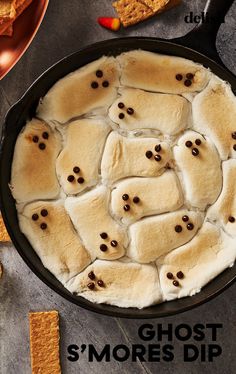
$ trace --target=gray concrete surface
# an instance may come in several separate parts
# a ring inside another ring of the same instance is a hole
[[[72,344],[94,344],[98,351],[107,343],[112,345],[140,343],[137,332],[138,328],[144,321],[112,318],[94,314],[71,304],[53,292],[36,277],[29,269],[12,246],[0,245],[0,257],[5,269],[4,276],[0,283],[0,374],[30,374],[28,312],[55,309],[60,312],[61,340],[61,361],[63,374],[117,373],[155,373],[196,374],[209,373],[220,374],[225,373],[230,374],[236,372],[235,339],[235,306],[236,284],[212,301],[191,311],[172,317],[148,321],[153,324],[162,323],[165,327],[169,322],[175,326],[181,323],[186,323],[192,326],[196,323],[223,323],[223,329],[220,333],[218,342],[221,346],[223,351],[221,357],[213,363],[202,363],[197,360],[194,364],[184,363],[181,354],[182,344],[174,340],[175,354],[174,363],[152,363],[144,362],[132,363],[130,359],[126,363],[110,362],[88,362],[86,355],[82,355],[79,361],[73,363],[67,360],[67,345]],[[19,98],[39,74],[59,59],[72,52],[95,41],[121,36],[136,35],[155,36],[167,38],[181,36],[194,26],[183,22],[183,17],[191,11],[198,13],[204,9],[205,0],[185,0],[182,6],[145,23],[115,34],[99,27],[96,22],[96,18],[101,15],[113,15],[111,0],[51,0],[47,14],[37,35],[29,49],[14,69],[0,83],[0,121],[2,125],[4,116],[9,107]],[[231,71],[236,72],[236,34],[235,30],[236,6],[235,2],[226,18],[226,23],[221,27],[217,41],[217,47],[223,60]]]

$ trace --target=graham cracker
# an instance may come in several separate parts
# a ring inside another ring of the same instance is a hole
[[[15,12],[14,17],[2,23],[2,25],[0,22],[0,35],[4,35],[11,36],[13,35],[13,23],[23,12],[31,3],[34,0],[15,0],[14,2]]]
[[[0,23],[10,19],[14,18],[16,12],[15,11],[15,6],[16,0],[0,0]]]
[[[152,9],[143,3],[137,0],[119,0],[113,3],[113,7],[115,8],[124,27],[129,27],[127,26],[133,25],[146,19],[149,18],[155,14]]]
[[[1,213],[0,214],[0,242],[11,242],[11,240],[5,226]]]
[[[57,311],[50,311],[46,312],[33,312],[29,313],[30,331],[30,339],[31,361],[32,374],[61,374],[60,362],[59,349],[59,316]]]
[[[152,9],[152,11],[156,13],[161,12],[170,1],[171,0],[141,0],[141,2],[142,2],[151,9]]]
[[[0,0],[0,35],[3,34],[10,24],[14,18],[16,14],[15,4],[16,0]]]

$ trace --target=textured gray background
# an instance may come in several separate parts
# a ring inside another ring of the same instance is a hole
[[[207,364],[198,361],[194,364],[184,363],[181,356],[181,345],[175,340],[175,363],[134,363],[128,362],[121,364],[116,362],[108,363],[88,363],[86,356],[82,356],[79,362],[71,363],[66,359],[67,355],[66,349],[69,344],[94,344],[99,351],[106,344],[130,344],[140,342],[137,333],[138,328],[144,321],[120,319],[100,316],[70,304],[52,291],[37,278],[27,267],[13,247],[0,245],[0,259],[4,265],[5,271],[4,276],[0,283],[0,374],[30,374],[28,316],[28,312],[55,309],[60,312],[61,334],[61,358],[63,374],[84,373],[157,373],[155,372],[180,374],[225,373],[230,374],[236,371],[235,340],[235,306],[236,284],[214,300],[192,311],[173,317],[149,321],[154,324],[158,322],[164,324],[171,323],[175,326],[181,322],[193,325],[197,323],[223,323],[224,327],[218,338],[223,350],[222,356],[213,363]],[[188,14],[190,10],[197,13],[204,9],[205,0],[185,0],[182,6],[145,23],[115,34],[101,28],[96,24],[96,18],[101,15],[113,15],[111,0],[51,0],[46,16],[38,33],[29,49],[14,69],[0,83],[0,124],[9,107],[19,98],[39,74],[59,59],[76,50],[95,41],[122,36],[134,35],[153,36],[168,38],[181,36],[194,26],[183,22],[184,15]],[[236,17],[236,1],[226,17],[226,24],[222,25],[218,35],[217,48],[225,64],[236,74],[236,53],[235,49],[236,43],[235,21]]]

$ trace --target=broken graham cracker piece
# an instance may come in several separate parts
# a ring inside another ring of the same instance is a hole
[[[153,12],[158,13],[158,12],[162,12],[166,6],[167,6],[170,1],[171,0],[139,0],[143,3],[150,8]]]
[[[11,242],[11,240],[7,231],[1,214],[0,215],[0,242]]]
[[[16,0],[0,0],[0,24],[6,20],[7,21],[14,18],[16,12],[15,11],[15,6]]]
[[[15,0],[15,14],[13,18],[7,22],[3,23],[5,24],[0,25],[0,35],[11,36],[13,35],[13,24],[16,20],[24,11],[32,2],[34,0]]]
[[[15,4],[16,0],[0,0],[0,35],[5,33],[5,31],[11,23],[14,18],[16,14]]]
[[[156,14],[164,12],[171,9],[176,6],[179,5],[183,1],[181,0],[138,0],[140,1],[144,3],[144,4],[148,6],[154,11],[154,8]],[[153,6],[151,4],[152,2]]]
[[[112,4],[117,12],[124,27],[127,27],[138,23],[142,21],[147,19],[156,14],[161,13],[174,7],[180,4],[182,0],[119,0]]]
[[[31,361],[32,374],[61,374],[60,362],[59,345],[59,316],[57,311],[50,311],[46,312],[29,312],[30,332],[30,339]]]
[[[113,7],[115,8],[124,27],[127,27],[135,24],[149,18],[155,14],[148,6],[137,0],[119,0],[113,3]]]

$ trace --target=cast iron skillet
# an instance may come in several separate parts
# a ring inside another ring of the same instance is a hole
[[[216,23],[206,24],[202,23],[190,33],[181,38],[169,41],[153,38],[140,37],[116,39],[100,42],[85,48],[65,58],[57,63],[40,76],[24,95],[8,112],[2,134],[0,157],[0,194],[2,215],[14,245],[26,263],[39,278],[56,292],[68,300],[82,307],[98,313],[119,317],[136,318],[152,318],[170,315],[185,311],[206,302],[221,292],[233,282],[236,277],[236,265],[222,273],[210,283],[197,295],[169,302],[139,310],[134,308],[126,309],[102,304],[96,305],[80,297],[72,296],[50,272],[46,270],[26,238],[20,231],[18,224],[14,200],[11,195],[8,185],[11,175],[11,166],[14,148],[17,137],[26,120],[34,115],[39,98],[45,95],[51,86],[62,77],[84,65],[104,55],[116,55],[126,51],[139,48],[150,51],[171,55],[180,56],[200,63],[209,68],[218,76],[231,83],[233,89],[236,93],[236,77],[224,66],[217,53],[215,45],[215,41],[218,29],[234,0],[209,0],[204,11],[218,19]]]

